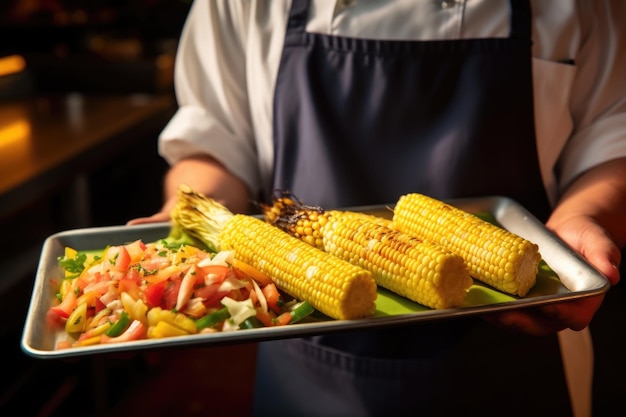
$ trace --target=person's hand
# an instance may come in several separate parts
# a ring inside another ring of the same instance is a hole
[[[546,224],[547,228],[552,231],[584,258],[614,285],[620,281],[619,268],[622,261],[620,249],[626,244],[626,182],[626,158],[621,158],[603,164],[589,171],[577,179],[563,196]],[[600,295],[525,309],[490,314],[485,316],[486,320],[509,329],[537,335],[545,335],[568,328],[575,330],[581,330],[588,326],[603,302],[604,294]]]
[[[581,330],[588,326],[604,299],[604,294],[570,301],[554,303],[539,307],[495,313],[485,316],[486,320],[496,325],[512,330],[537,335],[547,335],[568,328],[575,330]],[[620,250],[601,227],[588,218],[575,217],[560,225],[560,230],[554,230],[558,235],[610,281],[614,286],[619,280]]]
[[[159,212],[158,212],[146,217],[137,218],[129,220],[126,224],[130,226],[135,225],[154,223],[161,222],[169,222],[171,219],[170,214],[176,203],[176,198],[177,197],[173,196],[166,202]]]
[[[137,218],[129,220],[126,224],[128,226],[145,224],[163,222],[169,222],[171,219],[170,210],[164,206],[162,210],[149,216]]]
[[[167,222],[170,220],[170,216],[168,212],[162,211],[146,217],[142,217],[129,220],[125,225],[136,225],[153,223],[162,222]]]
[[[559,302],[538,307],[492,313],[482,316],[485,320],[495,325],[514,332],[520,332],[532,335],[541,336],[549,335],[568,328],[577,331],[582,330],[588,326],[596,312],[603,302],[604,294],[575,300]]]

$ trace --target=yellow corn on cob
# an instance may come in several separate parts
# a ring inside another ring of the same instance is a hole
[[[235,258],[253,266],[270,277],[281,290],[298,299],[308,301],[314,308],[335,319],[353,319],[365,317],[374,313],[377,288],[371,273],[364,269],[320,251],[267,223],[260,219],[250,216],[234,214],[217,202],[193,191],[188,186],[180,186],[178,193],[178,202],[171,214],[173,225],[185,231],[190,235],[213,246],[217,250],[233,250]]]
[[[324,243],[322,237],[321,230],[328,221],[331,214],[320,207],[305,205],[287,192],[283,192],[281,196],[275,198],[272,205],[261,205],[266,221],[278,227],[293,236],[321,250],[324,250]],[[346,211],[341,211],[342,217],[360,218],[382,226],[392,227],[393,223],[391,219],[375,216],[360,212]],[[338,210],[335,214],[339,214]]]
[[[464,258],[473,277],[495,288],[507,293],[524,297],[535,284],[541,256],[537,245],[513,233],[469,213],[438,200],[421,194],[414,193],[401,196],[394,209],[393,221],[395,229],[419,238],[432,241],[446,247]]]
[[[378,285],[423,305],[436,309],[459,307],[473,282],[462,258],[439,246],[404,234],[390,228],[391,220],[356,212],[335,210],[325,211],[317,207],[305,206],[288,197],[284,196],[275,200],[273,205],[264,207],[266,220],[300,239],[329,253],[371,271]]]

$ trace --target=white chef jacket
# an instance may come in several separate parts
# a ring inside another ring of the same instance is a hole
[[[272,115],[273,92],[283,45],[290,0],[195,0],[183,30],[176,59],[175,82],[179,109],[160,135],[159,152],[170,163],[194,154],[210,153],[245,182],[255,197],[260,190],[270,191],[273,160]],[[597,164],[626,155],[626,24],[626,2],[605,0],[533,0],[531,4],[533,15],[533,72],[536,136],[542,177],[551,201],[578,175]],[[509,0],[312,0],[306,31],[350,37],[411,40],[453,39],[509,36]]]

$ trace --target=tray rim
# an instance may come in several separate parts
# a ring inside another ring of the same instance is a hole
[[[41,320],[47,308],[42,307],[45,292],[42,286],[48,284],[46,269],[55,245],[64,239],[120,234],[124,236],[129,233],[141,237],[151,232],[157,238],[165,236],[171,226],[169,222],[154,223],[131,226],[126,225],[82,228],[63,231],[52,234],[46,238],[43,244],[20,344],[23,352],[31,356],[44,359],[83,356],[99,353],[137,350],[200,344],[215,345],[264,341],[362,329],[409,325],[439,320],[475,316],[490,312],[520,309],[583,298],[604,293],[611,287],[609,281],[564,242],[552,233],[526,209],[510,198],[501,196],[487,196],[489,197],[449,199],[443,201],[469,211],[477,212],[476,208],[489,211],[505,228],[539,243],[542,256],[565,256],[580,272],[576,278],[559,271],[559,263],[546,261],[559,275],[560,281],[569,292],[521,298],[499,303],[440,310],[430,310],[411,313],[352,320],[334,320],[296,324],[271,328],[249,329],[239,331],[202,334],[101,345],[47,350],[38,346],[34,341],[37,330],[36,320]],[[391,212],[393,204],[353,206],[344,209],[368,212]],[[579,279],[581,274],[591,278],[592,285],[583,283],[582,287]]]

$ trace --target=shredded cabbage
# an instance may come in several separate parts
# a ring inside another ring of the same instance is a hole
[[[256,315],[256,311],[251,299],[247,299],[243,301],[237,301],[229,297],[225,297],[220,301],[228,310],[231,317],[224,322],[223,331],[231,331],[238,330],[240,325],[247,319]]]

